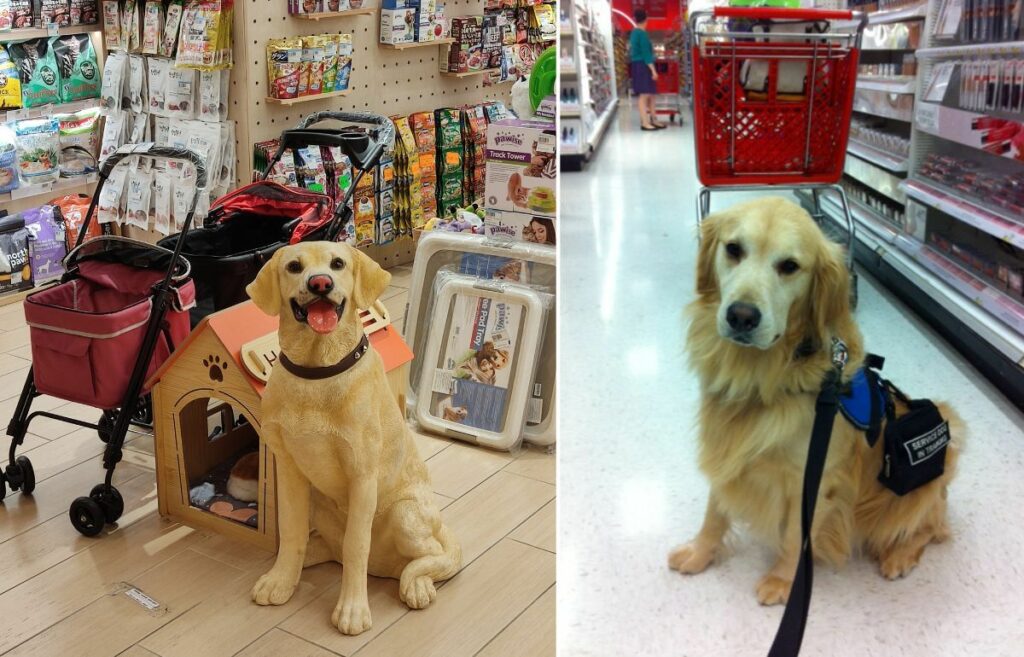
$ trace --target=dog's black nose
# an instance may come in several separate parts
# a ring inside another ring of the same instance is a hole
[[[728,307],[726,318],[728,323],[731,328],[738,332],[748,332],[753,330],[759,325],[761,317],[761,313],[757,307],[751,304],[740,302],[735,302]]]
[[[332,277],[325,275],[314,275],[308,279],[307,284],[308,289],[315,294],[320,295],[325,295],[332,291],[334,285]]]

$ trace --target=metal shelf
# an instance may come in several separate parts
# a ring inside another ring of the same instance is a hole
[[[920,201],[982,231],[1018,248],[1024,249],[1024,224],[1014,221],[1012,217],[981,206],[947,192],[928,182],[915,178],[905,181],[902,186],[907,195]]]
[[[870,13],[868,17],[868,24],[874,24],[891,23],[925,18],[928,10],[928,2],[923,2],[918,4],[889,11],[878,11]]]
[[[88,33],[102,31],[102,24],[98,23],[93,24],[65,26],[61,27],[24,28],[16,29],[4,32],[0,32],[0,43],[20,41],[57,35],[62,35]]]
[[[1024,41],[1013,42],[964,44],[941,47],[918,49],[915,54],[918,59],[935,59],[962,56],[974,57],[983,55],[1016,54],[1024,52]]]
[[[57,194],[87,187],[97,182],[97,174],[91,174],[87,176],[72,178],[62,178],[50,183],[31,185],[23,185],[8,193],[0,194],[0,201],[7,202],[44,196],[51,197]]]
[[[915,93],[916,78],[912,76],[884,77],[858,76],[856,87],[863,90],[878,91],[894,94],[911,94]]]
[[[906,156],[897,155],[863,143],[853,139],[849,139],[847,148],[848,152],[862,158],[867,160],[892,172],[901,173],[907,172],[909,168],[909,158]]]
[[[996,153],[987,149],[982,141],[985,131],[972,129],[972,125],[977,119],[986,118],[992,115],[947,107],[939,104],[921,101],[915,105],[915,127],[925,133],[997,156],[1019,162],[1019,155],[1013,146],[1002,153]]]

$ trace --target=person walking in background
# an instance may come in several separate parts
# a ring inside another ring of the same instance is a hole
[[[634,16],[636,27],[630,32],[630,74],[633,92],[638,96],[638,103],[640,114],[642,130],[658,130],[666,127],[666,124],[655,122],[654,96],[656,92],[655,82],[657,74],[654,64],[653,46],[646,30],[647,20],[647,13],[642,9],[635,9]]]

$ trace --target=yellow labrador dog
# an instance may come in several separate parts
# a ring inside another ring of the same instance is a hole
[[[849,277],[841,248],[828,240],[807,213],[785,198],[764,198],[712,215],[703,222],[697,270],[697,298],[687,310],[691,320],[687,347],[701,384],[699,464],[711,485],[703,526],[693,540],[670,553],[669,566],[683,573],[700,573],[722,552],[724,536],[734,523],[741,523],[778,555],[775,563],[756,586],[757,599],[764,605],[786,602],[800,554],[802,480],[818,391],[830,366],[830,338],[841,338],[850,350],[844,377],[848,379],[863,365],[863,340],[851,313]],[[811,531],[815,558],[838,566],[847,560],[853,551],[862,548],[879,561],[882,574],[889,579],[905,576],[916,566],[926,545],[947,538],[946,490],[954,474],[964,428],[949,406],[937,404],[953,438],[947,449],[944,475],[900,497],[877,481],[883,459],[883,439],[870,448],[863,433],[840,416],[836,418]],[[896,402],[896,416],[904,415],[907,406]]]
[[[400,579],[399,596],[411,609],[425,608],[436,598],[435,582],[452,577],[461,567],[461,549],[443,522],[433,496],[429,476],[387,382],[380,356],[367,343],[356,309],[370,307],[388,285],[391,276],[366,255],[343,243],[309,242],[278,250],[246,290],[257,306],[270,315],[280,315],[280,352],[263,397],[263,436],[276,459],[280,546],[274,567],[257,581],[251,593],[255,603],[280,605],[290,600],[304,567],[332,560],[343,564],[341,593],[331,621],[344,634],[357,635],[372,627],[367,595],[367,574]]]

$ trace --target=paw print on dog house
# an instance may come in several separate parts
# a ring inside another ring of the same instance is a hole
[[[278,318],[265,315],[249,301],[213,314],[202,320],[189,336],[148,382],[152,389],[159,510],[162,515],[194,527],[207,529],[252,543],[268,550],[277,550],[276,496],[273,455],[260,438],[262,393],[276,358]],[[382,303],[361,313],[371,344],[383,358],[388,380],[400,409],[405,413],[405,389],[412,353],[389,321]],[[225,480],[231,467],[243,454],[257,452],[258,466],[255,503],[240,502],[226,493]],[[203,484],[213,481],[213,497],[198,495],[211,489]]]

